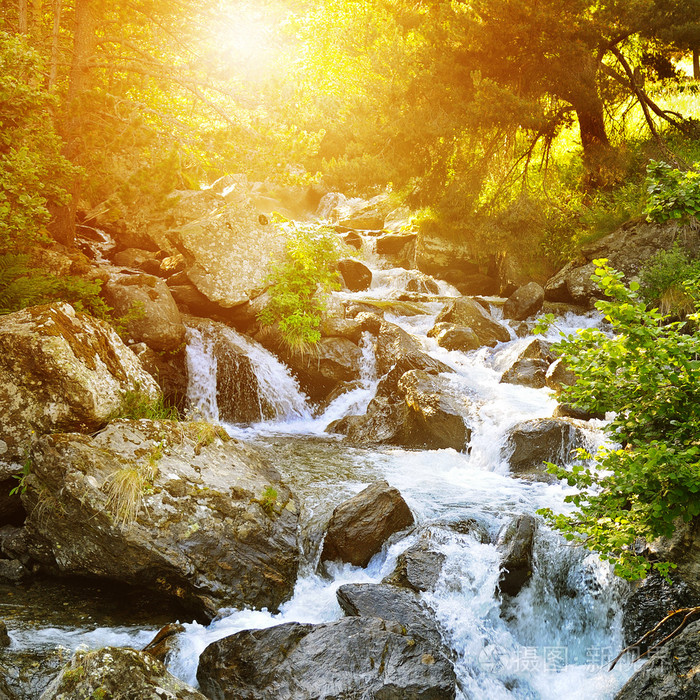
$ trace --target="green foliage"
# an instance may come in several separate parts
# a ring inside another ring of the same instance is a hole
[[[267,486],[264,490],[261,496],[257,501],[266,514],[270,516],[274,513],[277,504],[278,492],[273,486]]]
[[[616,574],[632,579],[644,576],[652,564],[634,551],[638,537],[650,541],[659,536],[671,536],[678,518],[687,521],[700,514],[700,399],[698,392],[700,365],[697,354],[700,335],[691,333],[684,322],[669,322],[657,309],[649,309],[638,296],[638,284],[623,285],[622,274],[609,267],[606,260],[596,260],[595,280],[609,299],[595,304],[611,326],[611,335],[597,329],[585,329],[564,337],[554,347],[578,378],[576,384],[563,390],[560,400],[592,413],[615,412],[606,428],[611,440],[620,446],[600,449],[593,464],[579,464],[567,470],[550,465],[549,470],[579,490],[565,499],[577,508],[571,515],[555,514],[547,508],[542,513],[567,539],[577,541],[615,563]],[[669,565],[657,562],[654,566],[666,572]]]
[[[696,163],[693,169],[682,171],[664,162],[656,161],[650,161],[647,170],[648,177],[647,190],[649,196],[646,212],[650,221],[662,222],[671,219],[687,220],[692,217],[700,219],[700,163]]]
[[[54,131],[50,110],[55,107],[55,102],[44,89],[39,78],[44,69],[39,54],[29,47],[24,38],[0,31],[0,250],[18,250],[29,244],[46,239],[46,226],[50,220],[49,208],[50,204],[66,204],[69,200],[68,190],[71,180],[79,171],[61,155],[61,141]]]
[[[325,308],[325,296],[330,290],[339,288],[339,274],[336,268],[342,254],[342,248],[336,235],[329,229],[316,229],[312,227],[294,229],[287,242],[285,259],[274,265],[268,279],[270,299],[268,305],[258,314],[258,320],[265,325],[276,324],[286,345],[293,350],[303,352],[315,344],[321,337],[319,329]]]
[[[121,405],[117,411],[111,416],[111,420],[116,420],[121,418],[135,420],[143,419],[156,420],[179,420],[180,417],[176,407],[166,405],[163,395],[159,395],[156,399],[152,399],[143,393],[140,389],[126,391],[122,397]]]
[[[22,474],[15,476],[19,483],[9,491],[9,495],[21,494],[25,493],[28,487],[27,484],[27,478],[31,471],[32,463],[31,458],[27,457],[23,464]]]
[[[659,252],[644,265],[640,274],[640,294],[643,300],[649,304],[659,305],[660,309],[663,313],[678,315],[685,315],[694,311],[692,293],[689,294],[688,283],[695,284],[700,280],[700,261],[691,259],[687,253],[676,243],[671,250]]]
[[[112,322],[111,310],[100,296],[101,280],[89,280],[69,275],[58,277],[32,268],[30,256],[26,254],[0,253],[0,314],[9,313],[30,306],[58,301],[65,301],[72,304],[77,311],[89,313],[98,318]]]

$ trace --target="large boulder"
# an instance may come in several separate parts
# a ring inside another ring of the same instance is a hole
[[[105,698],[126,698],[133,700],[206,700],[205,696],[169,673],[162,663],[146,653],[127,648],[106,647],[95,651],[78,651],[71,660],[41,695],[40,700],[77,700]]]
[[[540,285],[535,282],[531,282],[518,288],[506,301],[503,308],[503,312],[504,318],[519,320],[523,320],[539,312],[542,308],[544,300],[544,290]]]
[[[534,388],[543,388],[546,384],[547,372],[552,362],[556,361],[556,357],[551,350],[551,343],[538,338],[531,338],[502,376],[501,382],[527,386]]]
[[[499,579],[499,587],[502,592],[510,596],[516,596],[529,580],[532,574],[532,559],[534,538],[537,525],[535,518],[529,515],[522,515],[515,518],[508,523],[499,535],[497,545],[502,555],[501,566],[502,570]]]
[[[27,451],[36,435],[57,431],[94,431],[105,425],[112,416],[119,411],[126,392],[139,392],[146,398],[155,399],[159,393],[157,384],[143,368],[135,354],[125,345],[111,326],[86,315],[78,314],[66,302],[52,305],[33,307],[0,317],[0,463],[10,464],[24,462]]]
[[[648,545],[650,550],[654,557],[664,561],[670,561],[676,565],[675,572],[690,588],[696,596],[700,597],[700,517],[697,516],[687,523],[678,520],[675,524],[674,535],[670,538],[659,538]]]
[[[443,273],[448,270],[457,267],[463,267],[470,271],[477,272],[479,268],[472,261],[476,259],[476,251],[470,243],[466,241],[442,235],[437,228],[424,226],[418,233],[416,244],[416,262],[418,269],[426,273],[444,278]]]
[[[584,444],[583,431],[567,419],[552,418],[550,419],[536,419],[523,421],[514,426],[509,433],[504,453],[507,459],[511,470],[515,475],[527,478],[547,478],[543,462],[551,462],[563,465],[571,461],[574,450]]]
[[[413,524],[414,518],[408,506],[397,489],[392,487],[385,481],[378,481],[335,508],[331,517],[326,534],[321,555],[321,561],[336,560],[350,563],[356,566],[366,566],[374,555],[380,551],[384,543],[391,535],[404,529]]]
[[[395,621],[352,616],[321,625],[289,623],[261,630],[246,630],[208,645],[201,656],[197,676],[202,691],[212,700],[224,700],[235,697],[239,700],[279,700],[283,698],[298,700],[360,700],[364,698],[379,698],[385,700],[452,700],[455,696],[455,675],[451,662],[432,644]]]
[[[229,438],[223,430],[209,424],[118,420],[96,435],[56,434],[39,438],[32,451],[32,468],[23,498],[28,514],[26,530],[49,547],[59,571],[65,574],[95,576],[151,588],[211,617],[223,606],[276,608],[293,593],[298,563],[297,528],[298,515],[293,496],[275,468],[256,449]]]
[[[469,297],[461,297],[448,303],[436,318],[436,323],[445,322],[470,328],[475,332],[482,344],[493,347],[499,342],[509,341],[511,337],[507,328],[494,319],[484,308],[480,303]]]
[[[176,303],[167,284],[161,279],[152,275],[119,273],[111,275],[109,280],[103,288],[103,294],[107,302],[114,310],[116,315],[126,319],[125,332],[133,342],[143,342],[156,351],[173,351],[183,344],[185,337],[185,329]]]
[[[696,222],[682,223],[676,220],[659,223],[648,222],[642,219],[634,219],[607,236],[582,247],[579,257],[561,270],[545,284],[545,299],[589,306],[602,295],[590,278],[596,268],[591,261],[601,258],[607,258],[612,266],[624,273],[626,279],[632,279],[637,276],[646,262],[660,251],[671,249],[675,243],[679,244],[694,257],[700,253],[700,225]]]
[[[672,639],[654,653],[653,657],[649,660],[632,676],[615,697],[616,700],[696,700],[700,695],[700,673],[698,673],[698,661],[700,657],[700,620],[691,623],[677,636]]]
[[[178,192],[171,200],[171,206],[162,225],[151,227],[151,232],[161,248],[173,254],[182,254],[190,281],[211,301],[225,308],[229,308],[245,302],[262,291],[273,260],[284,254],[288,233],[283,225],[261,223],[258,212],[251,202],[251,190],[245,178],[229,176],[221,185],[202,191]]]

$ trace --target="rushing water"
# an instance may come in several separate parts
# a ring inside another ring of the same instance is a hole
[[[456,296],[455,290],[442,283],[439,298],[420,302],[421,314],[385,316],[419,339],[424,350],[456,371],[447,377],[452,389],[470,398],[472,435],[469,452],[407,450],[391,447],[372,449],[353,447],[323,431],[330,422],[345,415],[363,413],[377,386],[372,337],[366,333],[362,340],[363,361],[359,386],[338,398],[315,417],[289,371],[268,351],[232,330],[228,340],[251,359],[264,399],[275,408],[275,418],[250,426],[226,426],[231,433],[252,441],[268,452],[301,501],[302,538],[305,558],[293,597],[276,614],[251,610],[225,610],[208,626],[189,621],[168,667],[176,675],[195,686],[198,656],[210,642],[243,629],[265,627],[290,621],[318,623],[336,619],[343,615],[334,595],[337,588],[347,582],[378,582],[393,570],[398,555],[426,532],[446,558],[437,590],[423,595],[442,625],[447,643],[455,651],[460,699],[601,700],[612,698],[631,672],[623,663],[610,674],[606,663],[621,649],[621,603],[628,590],[595,555],[571,546],[541,524],[536,537],[532,579],[516,598],[502,601],[498,589],[500,555],[493,541],[512,517],[546,507],[564,511],[567,486],[511,478],[504,449],[507,432],[520,420],[551,416],[556,403],[550,391],[499,383],[502,374],[528,341],[514,337],[510,342],[468,353],[444,350],[426,335],[446,297]],[[380,477],[399,489],[416,517],[417,527],[407,536],[394,540],[363,569],[347,565],[329,565],[330,576],[318,574],[315,565],[325,523],[336,505]],[[205,417],[218,421],[216,398],[216,360],[211,339],[201,329],[189,328],[188,333],[189,402]],[[46,645],[61,644],[65,646],[146,643],[153,629],[63,626],[38,628],[16,636],[12,644],[29,644],[28,635]],[[375,270],[373,286],[368,292],[340,297],[391,301],[413,276],[405,270]],[[568,315],[558,323],[565,331],[600,323],[597,317]],[[592,448],[603,439],[594,423],[586,432]],[[476,532],[459,526],[468,520],[479,524]]]

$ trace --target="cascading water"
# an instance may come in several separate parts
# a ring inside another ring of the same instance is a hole
[[[502,597],[498,589],[501,556],[495,544],[499,531],[515,516],[534,513],[542,507],[565,511],[564,496],[572,491],[566,484],[527,481],[510,477],[506,448],[507,432],[521,420],[551,416],[557,402],[548,390],[499,383],[503,373],[527,341],[518,339],[465,354],[444,349],[426,335],[443,305],[437,297],[421,304],[422,314],[385,316],[414,336],[428,354],[450,366],[455,373],[444,376],[452,389],[470,400],[472,435],[468,454],[450,450],[419,451],[392,447],[368,449],[349,446],[335,436],[324,436],[325,426],[345,415],[363,414],[377,387],[372,335],[364,334],[361,345],[363,358],[358,387],[340,396],[315,418],[288,369],[260,345],[228,328],[224,333],[225,341],[250,358],[262,400],[272,408],[272,417],[251,426],[226,426],[229,431],[262,444],[277,457],[276,464],[297,495],[305,534],[306,557],[292,598],[275,614],[251,610],[226,610],[208,626],[188,622],[168,665],[172,673],[195,686],[198,657],[210,642],[244,629],[266,627],[291,621],[321,623],[343,616],[334,592],[347,582],[379,582],[393,570],[398,556],[427,532],[433,546],[446,556],[437,589],[422,595],[440,621],[446,642],[454,650],[460,700],[610,700],[631,671],[622,663],[610,674],[605,663],[621,649],[620,606],[628,588],[611,574],[610,567],[582,549],[573,548],[541,524],[536,535],[532,578],[515,598]],[[416,516],[416,529],[375,556],[366,568],[331,564],[328,576],[317,573],[315,566],[320,531],[335,506],[380,477],[399,489]],[[218,421],[216,341],[200,327],[188,329],[189,404],[205,418]],[[374,298],[391,309],[395,293],[413,277],[405,271],[380,271],[368,293],[339,295],[345,300]],[[81,642],[95,647],[114,640],[113,630],[105,629],[102,641],[94,630],[56,635],[56,642],[73,648]],[[565,330],[601,323],[595,315],[567,316],[558,323]],[[594,424],[585,433],[592,447],[602,439]],[[442,284],[439,296],[457,296],[454,289]],[[143,634],[133,629],[129,638],[143,642]],[[467,522],[477,522],[477,530],[462,527]]]

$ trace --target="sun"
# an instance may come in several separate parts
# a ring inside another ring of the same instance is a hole
[[[278,43],[275,39],[277,28],[274,17],[266,14],[252,3],[222,3],[221,12],[212,30],[213,36],[220,59],[232,69],[247,74],[249,77],[264,74],[274,62],[278,52]]]

